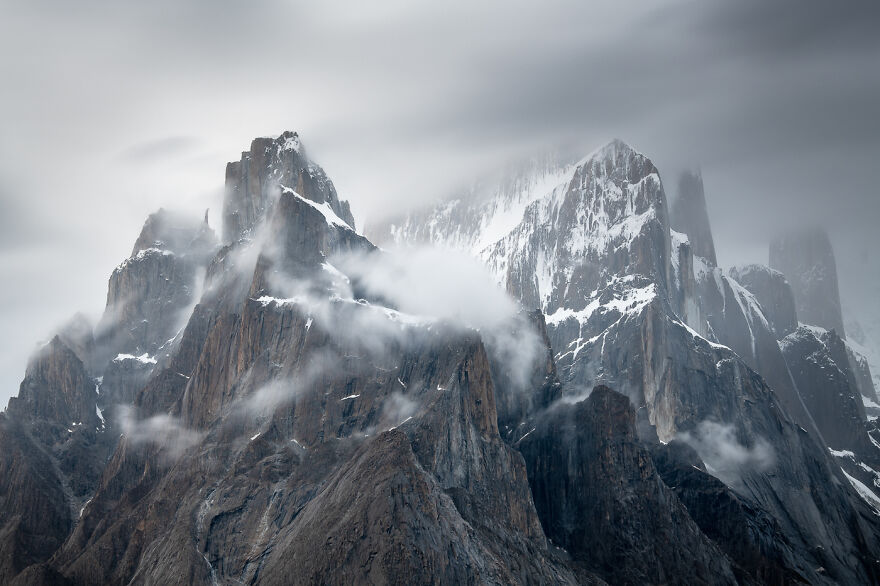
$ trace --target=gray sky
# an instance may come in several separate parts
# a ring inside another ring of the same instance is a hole
[[[253,137],[299,129],[313,157],[327,169],[342,196],[351,201],[358,222],[429,200],[503,159],[564,142],[577,144],[584,153],[618,136],[653,158],[671,191],[678,168],[701,165],[721,264],[767,260],[766,243],[774,231],[796,223],[823,221],[836,246],[848,306],[873,308],[880,297],[880,196],[877,173],[880,150],[880,3],[799,1],[542,2],[418,3],[412,1],[299,3],[284,0],[127,2],[4,0],[0,24],[0,279],[0,402],[17,391],[29,351],[77,309],[96,316],[103,307],[109,273],[127,255],[146,215],[160,206],[219,212],[225,161],[237,159]]]

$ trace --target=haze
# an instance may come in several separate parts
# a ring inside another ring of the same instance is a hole
[[[350,200],[358,223],[428,202],[508,158],[565,143],[585,153],[617,136],[653,158],[672,197],[679,169],[701,166],[720,264],[767,261],[767,242],[778,231],[797,224],[820,222],[830,231],[836,250],[847,317],[880,325],[876,301],[880,296],[880,196],[876,177],[880,152],[880,3],[670,1],[634,4],[614,2],[357,3],[225,2],[78,3],[6,0],[0,22],[0,107],[3,113],[0,150],[0,402],[17,392],[29,352],[78,309],[96,317],[103,307],[109,273],[129,252],[147,214],[162,206],[201,213],[208,207],[217,229],[225,162],[237,159],[253,137],[298,129],[313,158],[325,167],[343,197]]]

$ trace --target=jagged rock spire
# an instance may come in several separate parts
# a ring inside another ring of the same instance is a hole
[[[825,230],[819,227],[813,227],[792,232],[776,238],[770,245],[770,266],[784,274],[792,286],[795,299],[798,318],[800,322],[835,330],[841,338],[845,337],[835,257],[830,240]]]
[[[328,203],[335,214],[354,228],[354,221],[348,202],[340,201],[332,182],[321,167],[311,162],[297,133],[286,131],[276,138],[258,138],[253,141],[249,151],[243,152],[240,161],[227,163],[226,172],[226,189],[223,208],[223,242],[229,243],[249,234],[274,204],[283,188],[290,188],[303,197],[319,204]]]
[[[716,253],[707,211],[702,177],[699,171],[686,171],[680,175],[678,185],[678,194],[672,203],[670,217],[671,225],[674,230],[687,234],[694,254],[704,258],[713,266],[717,265]]]

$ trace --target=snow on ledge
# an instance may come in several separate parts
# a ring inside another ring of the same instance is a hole
[[[146,353],[139,356],[128,354],[121,353],[116,356],[113,360],[113,362],[121,362],[127,360],[134,360],[140,363],[145,364],[156,364],[157,362],[156,358],[150,356]]]
[[[121,271],[129,264],[133,262],[137,262],[154,255],[167,256],[175,256],[172,251],[151,247],[152,248],[141,249],[134,255],[125,260],[116,267],[115,271]]]
[[[592,314],[600,307],[610,310],[614,310],[622,314],[639,314],[656,296],[656,285],[652,283],[645,287],[629,290],[620,298],[616,298],[603,305],[598,298],[591,301],[583,310],[577,311],[566,308],[560,308],[545,318],[547,325],[557,325],[569,319],[574,319],[582,324],[587,322]]]
[[[289,193],[318,211],[323,215],[328,224],[348,229],[353,231],[353,228],[336,214],[327,201],[320,204],[314,202],[302,196],[292,189],[281,184],[282,193]]]
[[[851,476],[845,471],[841,469],[841,470],[858,494],[868,505],[873,511],[875,515],[880,516],[880,497],[876,496],[875,493],[859,480]]]

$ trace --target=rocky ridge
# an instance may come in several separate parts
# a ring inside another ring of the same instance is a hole
[[[493,196],[476,204],[490,216],[452,231],[457,212],[442,212],[444,230],[419,229],[430,213],[397,233],[444,239],[475,252],[526,310],[505,333],[517,341],[533,335],[542,346],[525,381],[514,381],[491,334],[458,323],[404,313],[366,287],[344,258],[380,259],[387,254],[355,231],[349,208],[293,132],[255,141],[239,162],[228,165],[223,242],[216,242],[205,222],[183,227],[162,213],[148,220],[130,259],[113,273],[106,317],[92,340],[70,333],[52,342],[50,357],[29,368],[22,391],[6,413],[23,412],[22,422],[0,421],[0,443],[10,491],[31,481],[42,487],[25,501],[4,500],[0,515],[8,539],[0,543],[3,576],[18,583],[460,583],[868,583],[877,581],[878,522],[869,501],[845,475],[808,412],[791,414],[787,403],[802,397],[793,376],[786,395],[771,382],[787,360],[757,295],[694,253],[688,238],[671,231],[662,181],[650,159],[617,140],[570,167],[545,166],[509,182],[518,192],[493,205]],[[96,407],[76,452],[58,426]],[[831,360],[848,362],[845,346],[824,342]],[[26,537],[51,526],[50,538],[37,543]],[[863,377],[844,375],[852,397]],[[149,298],[131,301],[138,288],[149,288]],[[499,225],[510,229],[483,247]],[[25,505],[41,516],[14,516]]]

